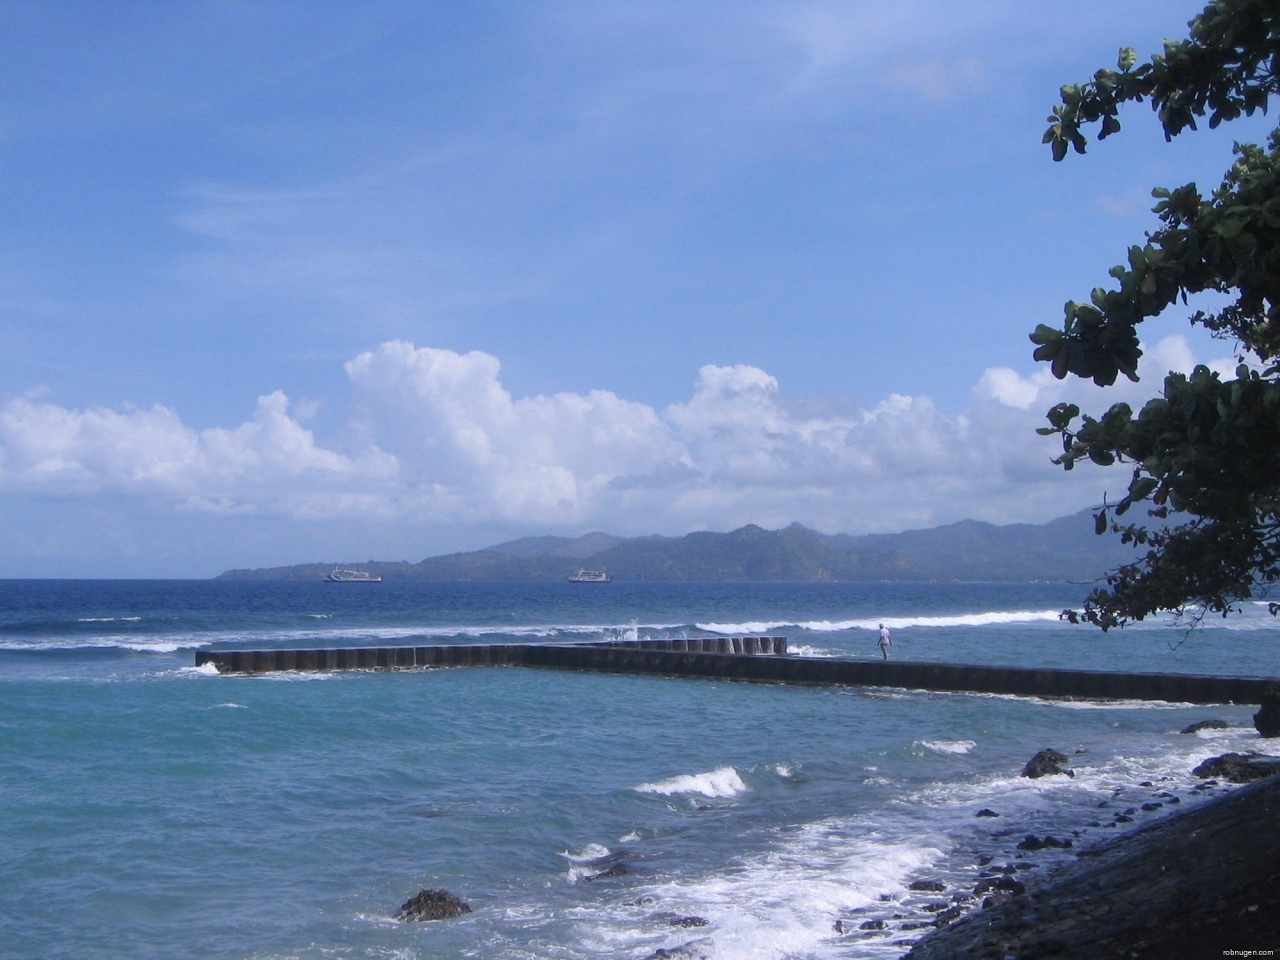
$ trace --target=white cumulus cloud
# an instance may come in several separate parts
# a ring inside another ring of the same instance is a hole
[[[320,440],[291,413],[289,399],[280,391],[259,398],[252,416],[236,427],[193,430],[167,407],[74,410],[33,394],[0,404],[0,495],[149,500],[152,508],[310,520],[340,519],[479,526],[513,531],[604,529],[625,534],[729,528],[751,521],[768,526],[798,521],[829,532],[889,531],[974,517],[999,521],[1040,521],[1092,504],[1125,484],[1120,474],[1084,469],[1067,474],[1051,464],[1057,440],[1034,435],[1048,406],[1068,398],[1096,412],[1120,398],[1139,404],[1155,386],[1124,383],[1105,391],[1076,380],[1056,381],[1043,369],[1026,376],[1005,367],[986,370],[975,384],[967,410],[947,413],[926,396],[891,395],[869,409],[812,408],[788,398],[776,378],[758,367],[707,365],[698,371],[690,398],[659,410],[604,390],[515,398],[503,384],[498,358],[391,341],[354,357],[345,367],[351,389],[351,421],[340,442]],[[1171,337],[1149,348],[1146,367],[1189,370],[1196,360],[1184,337]]]

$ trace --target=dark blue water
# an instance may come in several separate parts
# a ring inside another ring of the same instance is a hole
[[[1276,624],[1260,606],[1191,634],[1159,623],[1105,635],[1056,620],[1083,590],[1069,585],[877,584],[804,585],[124,582],[0,582],[0,942],[12,957],[639,957],[692,941],[710,957],[897,957],[922,897],[906,889],[912,878],[941,876],[957,888],[976,877],[978,856],[1012,857],[1024,833],[1080,830],[1080,843],[1124,829],[1093,823],[1099,802],[1138,803],[1166,791],[1194,804],[1189,766],[1208,755],[1257,745],[1246,707],[1054,702],[1017,698],[809,688],[480,668],[413,673],[222,678],[191,666],[197,648],[598,639],[602,637],[784,633],[800,655],[878,658],[874,626],[889,623],[899,659],[1277,675]],[[423,887],[448,887],[472,903],[475,912],[450,923],[403,925],[391,919],[400,903]],[[1033,782],[1016,776],[1029,755],[1049,745],[1072,755],[1078,776]],[[835,933],[835,919],[887,918],[885,932]],[[1186,737],[1177,730],[1208,715],[1229,721],[1227,732]],[[672,915],[705,919],[705,927],[672,926]],[[980,807],[999,810],[1001,819],[975,819]],[[594,878],[620,861],[626,872]]]

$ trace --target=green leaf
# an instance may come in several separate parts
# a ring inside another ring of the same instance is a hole
[[[1104,510],[1095,515],[1095,535],[1101,535],[1105,533],[1108,525],[1106,511]]]
[[[1035,344],[1042,345],[1053,343],[1061,340],[1064,336],[1062,332],[1045,324],[1038,324],[1034,332],[1029,335],[1029,339]]]
[[[1130,500],[1135,501],[1145,500],[1158,488],[1158,481],[1150,477],[1142,477],[1134,481],[1130,486],[1128,495]]]
[[[1061,347],[1060,343],[1047,343],[1036,348],[1032,355],[1034,360],[1038,362],[1052,361],[1060,351]]]
[[[1137,58],[1136,50],[1131,47],[1124,47],[1120,49],[1117,64],[1118,68],[1123,72],[1127,72],[1133,68]]]

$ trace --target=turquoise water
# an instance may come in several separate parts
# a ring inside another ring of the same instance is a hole
[[[1053,701],[886,690],[845,690],[483,668],[406,673],[221,677],[191,666],[197,648],[598,639],[602,637],[783,633],[797,655],[877,658],[874,625],[890,623],[897,659],[1258,675],[1280,675],[1275,623],[1260,605],[1192,633],[1156,624],[1104,635],[1057,621],[1055,612],[1079,599],[1075,585],[887,584],[262,584],[217,582],[11,582],[0,583],[0,939],[6,956],[64,958],[204,956],[245,958],[640,957],[693,942],[705,957],[898,957],[928,897],[906,889],[923,876],[971,888],[981,856],[1012,861],[1026,833],[1077,834],[1079,845],[1131,827],[1110,826],[1098,803],[1131,809],[1165,794],[1161,811],[1135,814],[1134,823],[1199,801],[1189,767],[1218,752],[1259,747],[1247,707]],[[475,908],[466,918],[435,924],[396,924],[398,905],[424,887],[452,889]],[[1046,746],[1072,754],[1077,777],[1031,781],[1016,776],[1027,758]],[[1178,734],[1185,724],[1213,715],[1233,726],[1201,737]],[[861,921],[880,918],[885,931],[858,931]]]

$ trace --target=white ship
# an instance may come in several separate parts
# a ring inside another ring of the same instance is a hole
[[[578,583],[608,583],[613,580],[604,570],[589,570],[584,568],[579,570],[576,574],[571,575],[567,578],[569,582]]]
[[[350,569],[334,569],[324,578],[330,582],[357,582],[372,583],[381,582],[383,578],[379,575],[360,570]]]

